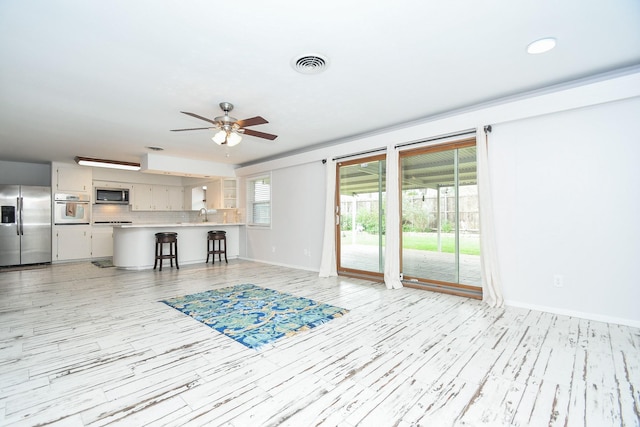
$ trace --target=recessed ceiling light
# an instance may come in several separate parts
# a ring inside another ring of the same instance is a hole
[[[556,39],[551,37],[545,38],[537,40],[529,44],[526,51],[530,54],[539,54],[547,52],[553,49],[556,45]]]
[[[146,146],[145,148],[149,149],[153,151],[160,151],[165,150],[161,147],[157,146]]]

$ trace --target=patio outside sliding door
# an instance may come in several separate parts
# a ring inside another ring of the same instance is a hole
[[[481,295],[479,228],[479,209],[476,172],[476,148],[474,139],[440,146],[423,148],[400,153],[402,230],[401,237],[401,270],[405,285],[423,286],[431,289],[477,297]]]
[[[386,170],[385,155],[337,163],[337,178],[336,182],[338,198],[337,205],[339,220],[337,227],[337,243],[338,273],[362,276],[382,277],[384,269],[384,237],[385,219],[384,215]]]

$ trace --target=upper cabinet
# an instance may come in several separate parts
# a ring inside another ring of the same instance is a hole
[[[180,211],[185,210],[185,206],[184,187],[169,186],[167,187],[168,201],[168,210],[175,211]]]
[[[225,209],[236,209],[240,207],[238,200],[238,179],[234,178],[220,178],[214,180],[191,186],[187,186],[184,190],[185,209],[196,211],[204,208],[212,210]]]
[[[152,185],[152,191],[151,189],[152,197],[152,210],[164,211],[169,210],[168,206],[169,202],[167,190],[167,186],[156,185]]]
[[[131,197],[132,201],[131,205],[132,210],[149,211],[180,211],[184,210],[184,191],[183,187],[173,186],[154,185],[144,184],[133,184],[132,193]]]
[[[206,198],[206,207],[209,209],[220,209],[222,206],[222,189],[221,184],[222,180],[218,180],[212,181],[207,185]]]
[[[206,207],[209,209],[234,209],[238,207],[237,200],[237,181],[234,177],[227,179],[219,179],[214,181],[208,182],[204,199],[206,200]],[[200,191],[199,188],[194,188],[191,192]],[[193,196],[193,200],[198,200],[197,196]]]
[[[55,192],[62,192],[67,191],[76,192],[90,192],[92,188],[92,171],[88,168],[69,166],[71,167],[57,167],[55,175]]]
[[[152,191],[152,185],[146,184],[132,184],[132,194],[130,194],[130,201],[132,210],[137,210],[148,211],[153,210]]]
[[[93,187],[96,188],[119,188],[117,189],[123,188],[131,190],[132,186],[132,184],[123,182],[105,181],[99,180],[93,180]]]
[[[222,197],[223,195],[222,204],[222,208],[227,208],[234,209],[238,207],[237,202],[237,179],[222,179]]]

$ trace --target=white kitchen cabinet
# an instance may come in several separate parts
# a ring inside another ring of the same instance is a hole
[[[92,170],[89,168],[68,166],[70,167],[57,167],[55,177],[55,192],[62,192],[69,191],[72,192],[90,192],[92,189]]]
[[[221,207],[222,193],[221,180],[215,180],[207,183],[206,200],[206,209],[218,209]]]
[[[222,208],[229,209],[233,209],[237,208],[237,179],[222,179]]]
[[[91,258],[91,225],[63,225],[54,227],[54,241],[53,248],[54,252],[53,257],[54,260],[61,261]]]
[[[96,188],[113,188],[122,189],[122,188],[131,190],[132,186],[130,183],[118,182],[111,181],[93,180],[93,187]]]
[[[91,258],[104,258],[113,256],[113,227],[111,226],[102,225],[96,226],[92,226],[91,247]]]
[[[185,210],[185,205],[184,188],[175,186],[167,186],[168,202],[168,210],[173,211],[181,211]]]
[[[132,201],[131,204],[131,209],[134,210],[148,211],[153,210],[152,187],[154,186],[147,184],[132,184],[132,195],[130,195]]]
[[[149,211],[180,211],[184,210],[185,197],[183,187],[175,186],[154,185],[144,184],[133,184],[132,193],[132,210]]]
[[[212,209],[233,209],[237,208],[237,179],[219,179],[208,183],[207,194],[207,208]]]
[[[169,198],[166,186],[158,185],[152,185],[152,210],[164,211],[168,210],[169,202]]]

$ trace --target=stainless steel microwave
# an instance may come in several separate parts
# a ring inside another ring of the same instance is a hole
[[[123,188],[95,188],[95,200],[94,198],[96,204],[129,204],[129,189]]]

